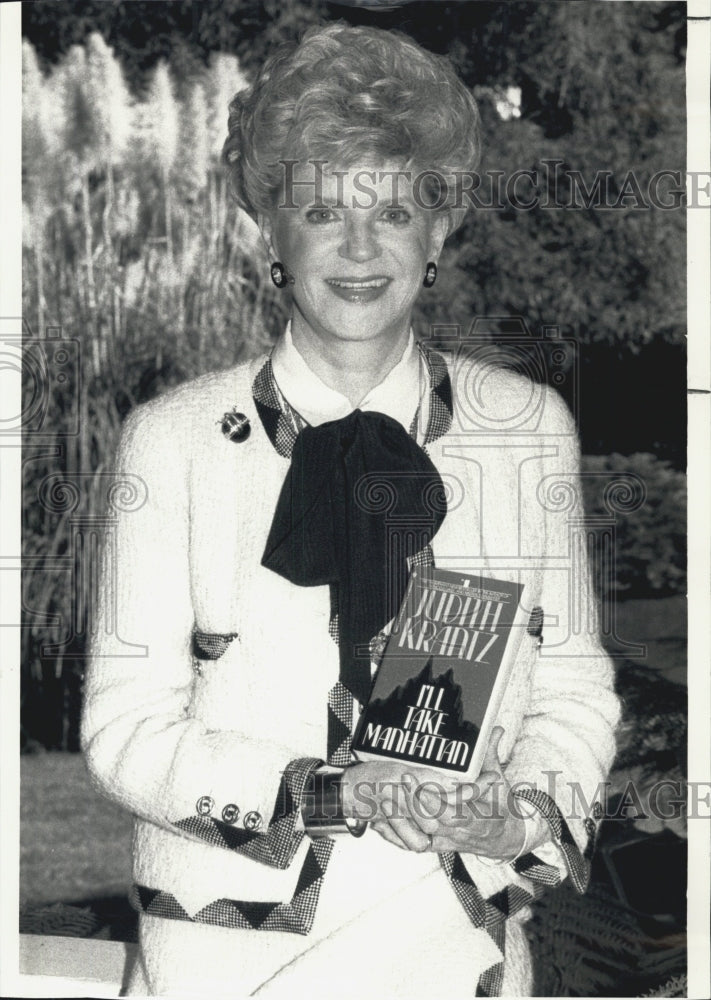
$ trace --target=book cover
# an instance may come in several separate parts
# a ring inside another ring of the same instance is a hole
[[[354,736],[353,749],[358,759],[396,759],[431,768],[459,778],[475,779],[481,770],[481,763],[529,615],[520,606],[524,585],[492,578],[429,567],[413,569],[403,603],[389,636],[367,705],[361,714]]]

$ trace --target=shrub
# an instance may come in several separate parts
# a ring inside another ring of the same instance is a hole
[[[169,67],[159,63],[144,97],[130,94],[113,51],[94,33],[84,47],[73,46],[45,77],[28,42],[23,46],[24,296],[25,337],[24,399],[27,412],[36,410],[37,396],[47,403],[40,425],[26,426],[23,524],[22,745],[76,749],[86,633],[95,583],[84,545],[93,543],[86,526],[105,513],[106,471],[110,469],[122,421],[131,408],[169,386],[209,370],[226,368],[266,347],[284,322],[289,303],[272,285],[255,225],[230,202],[218,158],[218,134],[226,130],[228,100],[246,81],[234,56],[215,58],[200,79],[184,82],[180,98]],[[56,371],[57,357],[70,354],[54,339],[59,334],[75,352],[72,364]]]
[[[609,494],[605,501],[605,487],[617,482],[624,483],[626,474],[636,476],[643,487],[637,503],[631,503],[628,511],[622,512],[622,504],[615,505],[616,555],[616,572],[605,588],[631,597],[662,596],[686,593],[686,476],[650,453],[637,453],[626,456],[614,453],[608,456],[584,456],[583,461],[583,484],[587,517],[610,516]]]

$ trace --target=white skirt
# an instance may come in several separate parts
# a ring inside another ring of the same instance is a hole
[[[140,916],[138,957],[126,996],[229,997],[233,1000],[254,996],[268,1000],[291,1000],[302,997],[335,1000],[363,1000],[364,995],[386,1000],[458,1000],[474,996],[480,974],[501,960],[501,953],[487,932],[472,925],[435,857],[431,855],[413,855],[392,846],[369,832],[362,840],[335,851],[327,870],[312,930],[306,935],[279,932],[233,929],[144,915]],[[508,920],[503,996],[530,996],[532,987],[530,955],[521,919]],[[368,840],[368,870],[353,863],[356,849],[362,850]],[[403,870],[412,870],[412,877],[403,885]],[[379,891],[373,891],[375,872]]]

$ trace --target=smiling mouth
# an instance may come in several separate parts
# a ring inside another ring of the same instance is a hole
[[[391,279],[385,276],[377,276],[360,279],[333,278],[327,279],[327,283],[333,287],[356,291],[363,289],[376,289],[384,287]]]
[[[326,279],[326,283],[334,295],[346,302],[359,306],[363,306],[373,302],[383,296],[392,280],[389,276],[375,275],[357,279],[347,278],[332,278]]]

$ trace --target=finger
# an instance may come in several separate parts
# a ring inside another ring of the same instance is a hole
[[[427,848],[429,841],[428,835],[422,831],[410,815],[411,803],[408,788],[404,785],[400,787],[404,795],[394,793],[392,799],[387,795],[383,796],[381,803],[381,812],[398,838],[402,841],[409,850],[421,852]]]
[[[491,795],[496,788],[501,785],[504,779],[501,769],[492,770],[487,768],[481,772],[476,781],[476,791],[473,798],[479,800]]]
[[[420,853],[428,849],[430,841],[429,835],[421,830],[413,820],[404,818],[394,818],[389,821],[391,827],[397,835],[403,842],[409,850]]]
[[[413,803],[412,813],[410,818],[412,823],[415,824],[420,831],[427,836],[436,833],[440,828],[440,820],[430,815],[424,811],[417,805]]]
[[[447,800],[448,789],[441,781],[431,777],[425,777],[407,772],[403,774],[403,785],[408,792],[415,801],[432,802],[432,808],[436,808]]]
[[[424,767],[417,767],[414,772],[406,771],[403,772],[403,779],[406,779],[416,785],[424,785],[429,788],[442,790],[444,794],[457,783],[457,779],[449,775]]]
[[[370,823],[370,827],[374,830],[384,839],[393,845],[403,850],[408,850],[407,846],[401,839],[386,820],[379,819]]]
[[[442,797],[438,793],[418,785],[411,795],[411,813],[420,825],[423,820],[426,825],[433,821],[437,822],[447,809],[448,805],[447,799]]]
[[[501,771],[501,766],[498,749],[501,739],[504,734],[504,729],[500,726],[495,726],[492,731],[482,766],[482,772],[487,771]]]
[[[472,805],[470,812],[471,820],[475,823],[484,824],[497,823],[505,819],[508,812],[507,799],[507,786],[502,776],[498,774],[493,781],[485,788],[482,794]]]
[[[476,783],[465,782],[458,784],[455,790],[442,799],[424,790],[419,790],[414,804],[416,817],[419,821],[422,816],[425,820],[436,820],[442,829],[470,824],[473,814],[478,815],[477,801],[480,795],[480,791]],[[432,832],[431,822],[418,824],[428,832]],[[500,776],[493,776],[500,781]]]
[[[444,826],[460,825],[469,823],[473,814],[478,815],[478,800],[488,792],[488,785],[481,789],[478,782],[460,782],[454,790],[448,794],[445,799],[439,800],[422,793],[421,798],[421,812],[425,815],[436,819]],[[500,775],[492,776],[492,780],[500,779]]]
[[[475,801],[483,796],[487,791],[490,785],[494,783],[502,777],[499,772],[483,771],[475,782],[459,782],[456,787],[447,794],[445,801],[447,807],[456,806],[461,811],[467,804]]]
[[[456,843],[443,828],[439,828],[430,833],[424,834],[424,839],[418,839],[419,846],[410,848],[418,853],[431,852],[435,853],[447,850],[456,850]],[[398,838],[404,843],[407,841],[402,838],[408,838],[408,832],[404,830],[400,830],[400,834]]]
[[[458,842],[447,834],[435,834],[432,838],[431,844],[428,849],[431,853],[441,853],[449,851],[457,851],[459,848]]]
[[[403,801],[404,812],[399,815],[410,821],[412,826],[426,837],[437,827],[436,821],[433,822],[428,814],[423,808],[417,796],[418,787],[414,775],[406,773],[402,777],[402,786],[404,794]]]

